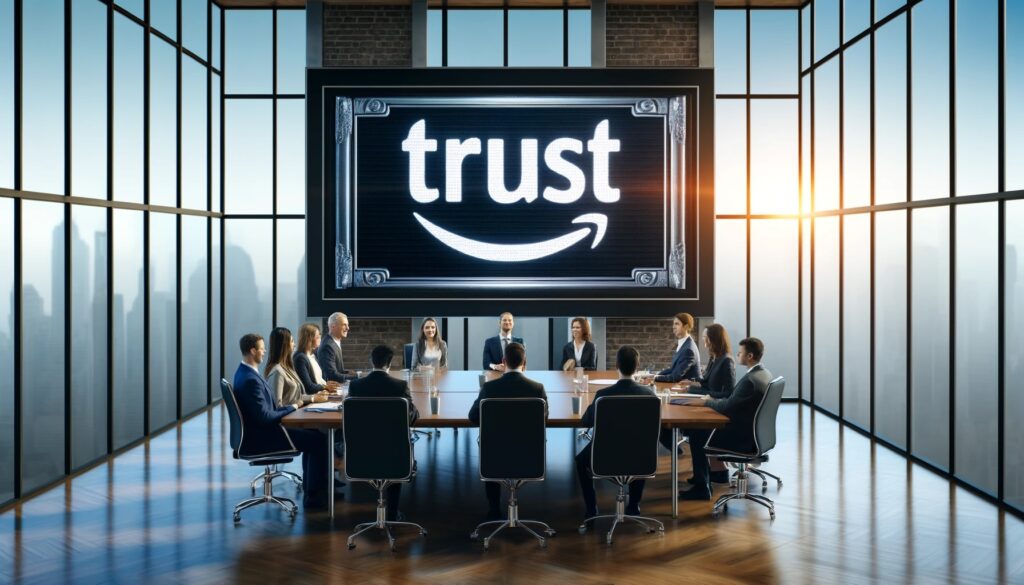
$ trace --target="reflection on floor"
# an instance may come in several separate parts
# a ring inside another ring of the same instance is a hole
[[[770,523],[766,510],[752,503],[735,503],[720,520],[710,518],[710,502],[682,502],[679,520],[671,520],[667,454],[661,458],[661,476],[650,483],[641,510],[667,523],[665,536],[650,535],[628,526],[617,529],[614,546],[604,545],[601,529],[581,536],[575,531],[583,513],[571,458],[580,445],[568,428],[548,431],[548,481],[527,486],[521,493],[521,516],[548,521],[559,533],[545,551],[520,530],[498,536],[487,553],[466,538],[486,508],[477,470],[475,431],[448,431],[416,445],[420,473],[413,487],[404,491],[401,509],[431,532],[426,539],[401,531],[397,553],[391,553],[379,533],[361,540],[356,550],[346,550],[345,541],[353,525],[373,518],[374,494],[363,486],[350,487],[332,526],[324,513],[300,514],[294,523],[270,506],[246,511],[240,524],[231,523],[232,505],[248,496],[253,469],[229,456],[227,422],[219,406],[60,486],[0,515],[0,582],[28,583],[171,582],[206,583],[242,582],[437,583],[678,583],[779,583],[1024,582],[1024,522],[803,405],[787,404],[780,409],[779,440],[769,468],[786,482],[780,490],[770,483],[766,495],[776,500],[777,520]],[[606,511],[613,509],[612,489],[607,483],[599,488],[599,504]],[[294,487],[281,480],[278,492],[294,497]]]

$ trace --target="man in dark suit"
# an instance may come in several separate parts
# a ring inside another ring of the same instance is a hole
[[[737,354],[740,364],[748,368],[746,375],[738,381],[728,398],[712,398],[708,394],[687,404],[691,405],[707,406],[729,417],[730,421],[726,426],[716,431],[711,444],[715,447],[741,453],[754,453],[753,423],[757,409],[772,378],[770,371],[761,364],[765,346],[759,339],[751,337],[740,341]],[[689,434],[693,460],[693,489],[679,492],[679,498],[687,500],[711,500],[708,463],[704,450],[704,446],[712,432],[691,430]]]
[[[529,398],[538,397],[545,400],[545,416],[547,416],[547,399],[543,384],[529,379],[523,373],[526,368],[526,349],[521,343],[513,342],[507,346],[502,364],[504,373],[501,377],[483,384],[468,414],[468,418],[471,423],[478,426],[480,422],[479,404],[481,400],[491,398]],[[500,511],[500,484],[496,482],[485,482],[485,490],[488,501],[488,521],[503,517]]]
[[[604,396],[623,396],[646,395],[653,396],[654,392],[649,387],[638,384],[631,379],[639,363],[638,350],[629,346],[623,346],[617,352],[616,361],[619,378],[617,383],[598,391],[594,396],[594,401],[588,406],[581,419],[583,427],[593,427],[595,415],[595,401]],[[592,444],[588,443],[575,458],[578,477],[585,505],[585,518],[589,518],[598,514],[595,489],[593,483],[593,473],[590,468]],[[639,515],[639,505],[645,485],[645,480],[639,479],[630,483],[628,504],[626,508],[626,515]]]
[[[514,319],[512,313],[506,312],[500,315],[499,320],[499,335],[486,339],[483,350],[482,367],[485,371],[490,370],[505,371],[505,365],[503,362],[504,353],[508,345],[512,343],[523,345],[523,338],[511,336],[514,325]]]
[[[341,342],[349,333],[349,323],[346,315],[337,311],[328,317],[328,335],[324,336],[320,345],[316,351],[316,359],[321,368],[324,379],[341,383],[357,377],[354,373],[345,369],[342,353]]]
[[[389,371],[394,355],[393,350],[386,346],[380,344],[371,351],[371,363],[374,369],[363,378],[351,380],[349,391],[349,397],[396,397],[405,398],[409,404],[409,419],[410,425],[418,419],[418,411],[413,401],[407,381],[394,378],[389,375]],[[400,498],[401,484],[395,483],[387,487],[387,519],[395,520],[398,513],[398,505]]]
[[[326,506],[328,494],[327,483],[327,448],[324,435],[314,430],[296,429],[282,429],[280,424],[283,417],[299,408],[302,404],[290,404],[277,408],[267,383],[259,373],[258,368],[266,352],[264,341],[260,335],[250,333],[242,337],[240,341],[242,360],[234,375],[233,388],[241,416],[245,422],[246,431],[243,445],[246,455],[291,450],[286,438],[302,453],[303,505],[308,508],[321,508]]]

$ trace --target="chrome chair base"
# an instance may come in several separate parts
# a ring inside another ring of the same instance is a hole
[[[746,470],[762,479],[762,488],[763,490],[767,488],[767,478],[770,477],[777,482],[777,488],[782,488],[782,481],[780,477],[764,470],[757,468],[751,467]]]
[[[613,533],[618,525],[629,521],[640,525],[649,533],[659,532],[663,534],[665,530],[664,523],[652,518],[625,514],[626,496],[626,486],[631,482],[615,480],[620,487],[616,499],[616,510],[614,514],[599,515],[587,518],[582,522],[578,529],[580,534],[585,534],[587,530],[587,523],[601,519],[613,519],[612,525],[605,537],[606,543],[610,545],[613,541]]]
[[[392,481],[374,481],[368,483],[378,491],[378,499],[376,511],[376,519],[371,522],[362,523],[356,526],[347,541],[347,548],[350,550],[355,548],[355,538],[372,529],[382,529],[388,541],[391,552],[397,551],[396,539],[393,534],[391,528],[400,526],[417,528],[421,536],[426,536],[428,531],[420,525],[415,523],[402,521],[391,521],[386,519],[386,499],[383,491],[391,485]]]
[[[592,432],[591,434],[592,429],[590,428],[579,431],[576,437],[577,440],[582,439],[592,440]]]
[[[297,491],[302,491],[302,480],[301,476],[293,472],[279,469],[277,465],[271,465],[271,479],[275,479],[279,477],[285,477],[289,479],[295,484]],[[264,474],[262,473],[254,477],[251,483],[251,490],[253,495],[255,496],[258,485],[264,481]]]
[[[275,504],[281,507],[284,511],[288,513],[291,519],[294,519],[297,513],[297,507],[294,501],[288,498],[273,495],[273,485],[272,481],[274,477],[279,477],[283,472],[276,471],[276,466],[265,466],[264,473],[256,478],[263,482],[263,495],[249,498],[236,505],[233,512],[233,522],[238,523],[241,519],[240,513],[244,510],[264,503]]]
[[[471,540],[479,539],[481,529],[487,526],[498,525],[482,542],[484,550],[488,550],[490,542],[499,532],[506,528],[522,528],[537,539],[541,548],[547,548],[547,538],[555,535],[556,531],[544,522],[533,520],[524,520],[519,518],[517,495],[518,488],[522,485],[523,481],[504,481],[504,485],[510,489],[507,519],[488,521],[479,524],[470,535]],[[531,525],[536,526],[538,531],[530,528]],[[537,532],[543,532],[545,537]]]
[[[415,442],[419,439],[421,435],[426,437],[428,440],[434,436],[434,432],[413,429],[411,437],[411,441]],[[437,430],[435,434],[440,435],[440,430]]]
[[[740,463],[737,471],[734,475],[735,485],[735,491],[720,496],[713,507],[712,516],[716,518],[728,509],[728,502],[740,499],[752,501],[768,509],[771,520],[775,520],[775,513],[774,502],[769,498],[763,495],[750,493],[748,489],[749,485],[749,478],[748,474],[753,472],[754,470],[748,468],[746,464]]]

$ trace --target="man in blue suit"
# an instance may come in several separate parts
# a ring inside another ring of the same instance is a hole
[[[499,335],[486,339],[483,350],[482,367],[485,371],[488,370],[505,371],[505,365],[503,362],[506,349],[510,343],[516,343],[524,345],[522,337],[512,337],[512,331],[514,324],[513,315],[509,312],[505,312],[500,315],[499,322]]]
[[[234,374],[233,387],[240,413],[245,425],[245,434],[242,454],[254,454],[272,453],[291,450],[292,445],[302,453],[303,481],[303,505],[307,508],[321,508],[326,506],[328,494],[327,483],[327,447],[324,435],[314,430],[287,429],[282,432],[281,421],[283,417],[299,408],[302,404],[290,404],[277,408],[267,383],[259,373],[258,368],[266,352],[264,341],[260,335],[250,333],[243,336],[240,341],[242,360]],[[292,440],[290,445],[286,439]]]

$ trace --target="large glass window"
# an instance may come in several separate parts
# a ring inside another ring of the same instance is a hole
[[[912,8],[912,126],[912,199],[946,198],[950,196],[949,171],[949,143],[950,139],[949,108],[949,0],[927,0]]]
[[[862,39],[844,52],[844,77],[843,96],[844,100],[843,123],[843,204],[845,208],[861,207],[871,205],[871,154],[870,131],[871,127],[870,50],[870,39]]]
[[[13,0],[0,0],[0,188],[14,188],[14,183],[14,58],[14,37]]]
[[[757,242],[757,246],[751,246],[750,265],[751,276],[750,315],[750,331],[765,343],[765,364],[774,376],[783,376],[786,380],[785,397],[795,397],[798,393],[799,358],[798,353],[798,278],[799,274],[798,249],[798,222],[794,220],[772,220],[751,221],[751,242]],[[732,338],[738,343],[739,338]]]
[[[113,195],[116,200],[138,203],[143,203],[143,162],[144,150],[143,146],[144,106],[144,68],[143,29],[124,15],[114,13],[114,104],[114,146],[114,162]]]
[[[64,194],[64,56],[63,0],[34,0],[22,3],[22,71],[50,72],[43,75],[22,75],[22,138],[21,142],[22,168],[22,190],[58,194]]]
[[[224,162],[225,212],[235,214],[272,213],[273,189],[273,142],[272,100],[234,99],[225,101]]]
[[[814,0],[813,5],[814,31],[814,61],[820,60],[838,47],[839,43],[839,6],[840,0]]]
[[[181,203],[184,208],[205,210],[207,206],[207,115],[207,82],[206,69],[190,58],[183,58],[182,67],[181,110],[182,114],[181,129]],[[219,128],[214,128],[214,133],[219,133]]]
[[[277,101],[277,110],[277,211],[281,214],[305,214],[305,100],[288,99]]]
[[[569,30],[568,47],[568,65],[572,67],[589,67],[591,63],[591,10],[575,9],[568,11],[568,26]]]
[[[751,213],[798,213],[799,190],[798,183],[798,104],[796,100],[751,100],[750,165]],[[734,161],[727,159],[729,166],[733,165]]]
[[[715,48],[715,91],[720,94],[747,94],[747,60],[746,11],[740,10],[718,10],[715,15],[715,37],[718,41]]]
[[[147,336],[149,355],[150,430],[160,429],[177,419],[177,342],[178,338],[177,315],[177,219],[176,215],[151,212],[149,226],[149,328]]]
[[[715,320],[726,328],[731,339],[736,343],[746,337],[747,329],[745,306],[747,285],[746,278],[746,253],[747,243],[745,220],[717,220],[715,232],[716,273],[715,286],[716,310]]]
[[[208,4],[207,0],[181,0],[182,26],[182,43],[184,47],[195,54],[201,59],[207,59],[207,41]]]
[[[843,412],[846,420],[864,429],[870,429],[871,417],[871,267],[871,218],[869,213],[843,216]]]
[[[906,15],[901,15],[883,26],[875,35],[875,181],[875,204],[882,204],[906,201],[907,169],[906,125],[907,113],[906,72],[907,67],[906,44]]]
[[[814,386],[816,403],[823,408],[837,414],[839,410],[839,371],[835,366],[839,361],[839,223],[836,217],[817,218],[814,225],[813,298],[813,318]]]
[[[16,447],[14,428],[14,310],[15,288],[14,269],[15,247],[15,231],[14,211],[15,203],[13,199],[0,198],[0,469],[15,470],[14,455]],[[0,502],[6,501],[14,497],[14,473],[5,473],[0,476]]]
[[[716,104],[715,118],[716,122],[715,161],[716,176],[715,193],[715,211],[719,214],[747,214],[746,157],[746,104],[745,100],[719,99]]]
[[[1006,116],[1005,126],[1006,150],[1005,154],[1006,180],[1006,189],[1011,190],[1024,189],[1024,165],[1018,163],[1024,160],[1024,67],[1016,66],[1024,62],[1024,2],[1008,2],[1006,6],[1006,15],[1005,58],[1008,65],[1004,71]]]
[[[144,433],[144,378],[146,354],[144,350],[145,320],[144,289],[144,233],[143,212],[115,208],[113,212],[113,246],[116,251],[111,261],[113,274],[112,344],[113,348],[113,445],[116,450],[142,437]]]
[[[150,116],[149,139],[149,204],[173,207],[177,207],[177,72],[177,52],[172,46],[155,36],[150,36]]]
[[[906,446],[906,419],[907,309],[906,210],[897,210],[875,214],[875,359],[874,376],[875,398],[874,406],[876,427],[874,432],[900,447]]]
[[[1011,386],[1005,389],[1004,422],[1005,441],[1004,454],[1004,499],[1019,510],[1024,510],[1024,465],[1021,465],[1020,454],[1024,452],[1024,425],[1019,424],[1019,413],[1024,412],[1024,395],[1019,382],[1024,379],[1024,329],[1020,326],[1024,319],[1024,230],[1009,228],[1024,225],[1024,201],[1006,202],[1005,221],[1006,238],[1005,249],[1005,305],[1004,314],[1005,348],[1004,355],[1005,365],[1004,380],[1013,381]]]
[[[177,39],[177,8],[178,0],[149,0],[149,14],[151,26],[173,40]]]
[[[72,146],[71,195],[107,199],[107,50],[106,43],[107,7],[101,2],[71,2],[72,12],[72,123],[71,136]]]
[[[814,158],[813,162],[814,188],[814,210],[831,210],[839,207],[839,150],[839,61],[836,57],[818,68],[814,76]]]
[[[998,0],[972,0],[965,2],[961,0],[957,6],[956,30],[956,195],[969,195],[995,192],[998,188],[998,159]]]
[[[540,9],[519,9],[508,11],[508,65],[534,67],[540,66],[557,67],[563,65],[563,14],[562,10]]]
[[[272,241],[272,219],[236,219],[225,221],[224,234],[225,359],[224,370],[226,376],[231,377],[239,362],[238,341],[245,333],[258,333],[266,339],[273,325],[273,247],[268,243]]]
[[[845,43],[864,31],[870,24],[871,0],[843,0],[843,37]]]
[[[277,93],[303,94],[305,90],[306,38],[305,29],[306,25],[305,11],[299,10],[278,10],[277,18]]]
[[[181,219],[181,333],[180,337],[181,359],[180,377],[182,414],[186,415],[205,405],[207,400],[208,378],[207,362],[209,354],[207,333],[209,321],[208,316],[208,263],[207,218],[182,214]],[[215,298],[213,303],[219,303],[219,298]]]
[[[447,64],[454,66],[501,67],[504,63],[503,11],[486,9],[462,10],[449,9],[448,13]]]
[[[272,10],[228,10],[225,16],[225,92],[229,94],[269,94],[273,92],[273,62],[272,55],[273,21]]]
[[[798,92],[797,60],[798,54],[797,16],[795,11],[783,10],[751,10],[750,31],[750,55],[751,63],[750,92],[761,94],[794,94]]]
[[[306,318],[306,305],[305,220],[283,219],[277,221],[277,281],[277,316],[275,325],[285,326],[292,330],[293,335],[297,335],[298,327]]]

